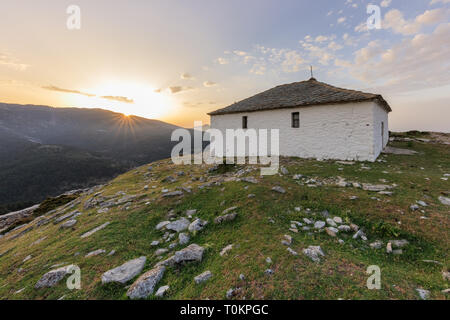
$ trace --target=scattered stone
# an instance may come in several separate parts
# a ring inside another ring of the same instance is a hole
[[[450,280],[450,272],[446,271],[443,271],[442,274],[444,280]]]
[[[208,280],[212,277],[212,273],[208,270],[199,275],[194,278],[195,283],[198,284],[199,284]]]
[[[69,265],[69,266],[62,267],[54,270],[52,270],[43,275],[36,284],[35,287],[37,289],[47,287],[52,287],[59,283],[69,272],[74,266],[73,265]]]
[[[86,258],[94,256],[98,256],[97,255],[105,253],[106,251],[102,249],[100,249],[93,251],[88,253],[88,254],[85,255],[85,259]]]
[[[269,257],[267,257],[265,261],[267,262],[265,263],[272,264],[272,259]]]
[[[388,185],[384,185],[380,184],[379,185],[375,185],[364,183],[362,186],[363,190],[368,191],[377,192],[384,191],[388,189],[391,189],[392,187]]]
[[[366,235],[365,234],[362,230],[358,230],[353,236],[353,239],[357,239],[360,238],[364,241],[368,240],[367,239]]]
[[[342,224],[343,222],[342,218],[337,216],[336,215],[333,219],[333,221],[337,223],[338,224]]]
[[[374,242],[369,244],[369,246],[373,249],[379,249],[383,246],[383,242],[379,240],[378,240]]]
[[[444,294],[446,294],[450,293],[450,288],[440,291]]]
[[[226,214],[215,218],[214,221],[215,224],[219,224],[223,222],[226,222],[231,221],[235,219],[237,215],[237,213],[229,213],[231,214]]]
[[[161,287],[156,291],[155,296],[158,297],[163,297],[169,289],[170,287],[167,285]]]
[[[179,243],[180,245],[184,245],[188,243],[190,240],[190,238],[188,234],[186,233],[180,233],[179,236]]]
[[[244,274],[240,274],[239,277],[240,280],[244,281],[245,279],[245,275]]]
[[[201,261],[203,256],[204,250],[206,250],[202,247],[196,244],[192,244],[187,247],[179,251],[175,252],[174,258],[174,262],[177,263],[196,261]]]
[[[427,203],[421,200],[419,201],[415,201],[421,206],[426,207],[429,205]]]
[[[183,196],[183,192],[178,190],[176,191],[168,192],[163,194],[163,197],[170,197]]]
[[[403,239],[401,240],[391,240],[389,241],[392,245],[393,248],[402,248],[409,244],[409,242],[407,240]]]
[[[158,223],[156,227],[156,230],[159,230],[163,228],[169,224],[171,222],[169,221],[163,221],[159,223]]]
[[[415,290],[417,291],[419,295],[422,300],[427,300],[430,294],[430,291],[424,289],[418,288]]]
[[[32,257],[33,256],[29,255],[25,257],[22,262],[24,263],[25,262],[31,259]]]
[[[307,224],[313,224],[313,220],[312,222],[311,220],[307,218],[303,218],[303,221]]]
[[[392,244],[389,242],[388,241],[386,248],[386,252],[389,253],[387,254],[392,253],[393,249],[392,251]]]
[[[317,221],[316,223],[315,221],[314,228],[317,229],[321,229],[325,227],[326,223],[323,221]]]
[[[333,227],[329,227],[325,228],[326,233],[330,236],[335,237],[336,237],[336,235],[339,231],[339,230]]]
[[[140,257],[129,261],[120,266],[110,270],[106,271],[102,276],[102,282],[103,284],[111,282],[116,282],[124,284],[141,273],[141,272],[144,267],[146,260],[145,255]]]
[[[284,194],[285,193],[286,193],[285,189],[279,186],[276,186],[272,188],[272,192],[273,191]]]
[[[332,227],[336,227],[337,225],[335,221],[333,219],[327,218],[326,220],[327,224],[331,226]]]
[[[301,174],[295,174],[294,176],[293,174],[293,179],[296,180],[298,180],[302,178],[304,176]]]
[[[242,180],[240,181],[249,182],[247,183],[257,184],[258,182],[258,180],[253,177],[244,177],[240,179]]]
[[[116,252],[116,250],[111,250],[108,254],[108,256],[111,256],[115,254]]]
[[[338,230],[342,232],[349,232],[353,229],[349,226],[347,225],[340,225],[339,227],[338,225]]]
[[[62,224],[61,224],[60,228],[63,229],[72,228],[77,222],[77,220],[75,219],[71,219],[67,221]]]
[[[200,219],[196,219],[189,225],[188,230],[191,232],[195,232],[200,231],[206,226],[208,222]]]
[[[359,226],[358,226],[355,224],[350,224],[350,228],[354,231],[355,231],[355,232],[359,230]]]
[[[442,204],[450,206],[450,198],[442,196],[439,196],[438,200],[439,198],[439,200]]]
[[[226,293],[226,298],[229,299],[230,299],[235,296],[240,292],[240,288],[233,288],[229,289]]]
[[[146,298],[153,293],[155,287],[160,280],[163,276],[165,271],[165,266],[158,266],[140,276],[132,285],[127,292],[127,296],[131,299],[142,299]]]
[[[187,216],[190,217],[197,213],[197,209],[189,209],[191,210],[187,210],[186,213]]]
[[[190,221],[184,217],[180,219],[172,222],[171,222],[165,226],[167,230],[172,230],[176,232],[180,232],[185,230],[189,227],[190,223]]]
[[[283,175],[288,175],[289,173],[289,172],[283,165],[280,170]]]
[[[303,253],[307,256],[314,262],[320,262],[320,256],[325,256],[320,246],[309,246],[308,248],[304,249],[303,248]]]
[[[155,255],[159,256],[164,254],[168,252],[170,250],[163,248],[159,248],[161,249],[157,249],[155,252]]]
[[[265,272],[266,275],[271,275],[275,272],[271,269],[266,269]]]
[[[284,235],[285,240],[282,241],[282,245],[283,244],[287,246],[291,245],[292,241],[292,237],[288,235]]]
[[[340,239],[338,239],[338,243],[343,244],[345,243],[344,240]]]
[[[231,244],[229,245],[228,245],[221,250],[220,255],[223,256],[229,252],[233,247],[233,245]]]
[[[298,254],[298,253],[289,247],[287,249],[288,252],[295,256],[299,255]]]
[[[157,240],[153,240],[155,241],[152,241],[150,245],[153,246],[158,246],[160,242]]]
[[[249,193],[248,198],[253,198],[257,196],[254,194],[250,194]]]
[[[107,222],[97,227],[90,231],[85,233],[82,236],[81,234],[81,238],[85,238],[90,236],[96,232],[101,230],[103,229],[111,223],[109,222]]]
[[[414,204],[410,206],[410,210],[412,211],[415,211],[419,209],[419,206],[416,204]]]

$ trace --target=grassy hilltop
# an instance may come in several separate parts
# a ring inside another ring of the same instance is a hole
[[[225,299],[227,290],[235,288],[233,299],[420,299],[417,289],[429,290],[429,299],[446,299],[448,294],[441,292],[448,288],[449,248],[449,207],[440,202],[439,197],[449,197],[450,145],[416,138],[434,139],[418,133],[409,139],[392,142],[391,146],[418,151],[413,155],[382,154],[376,163],[351,163],[285,158],[281,159],[284,174],[261,177],[256,166],[227,166],[211,171],[212,166],[175,166],[168,160],[158,161],[123,174],[104,186],[82,195],[71,204],[51,212],[0,238],[0,299],[126,299],[127,288],[138,276],[123,284],[111,283],[101,284],[102,273],[144,255],[147,259],[142,273],[190,244],[195,243],[205,248],[202,261],[170,266],[154,289],[167,284],[170,288],[162,299]],[[202,231],[190,233],[189,244],[177,245],[178,235],[168,242],[162,240],[166,230],[155,230],[156,224],[166,220],[173,221],[187,216],[185,211],[197,209],[190,221],[200,218],[209,222]],[[36,289],[35,284],[46,273],[53,269],[73,263],[81,268],[81,290],[67,290],[65,278],[53,287]],[[331,218],[340,217],[345,225],[355,224],[364,231],[367,240],[353,238],[355,231],[339,231],[334,238],[324,228],[316,229],[302,220],[326,221],[326,210]],[[381,269],[381,290],[368,290],[366,268],[377,264]],[[53,220],[75,210],[82,212],[73,228],[63,228]],[[320,246],[325,255],[316,263],[302,252],[309,246]],[[231,206],[238,215],[234,220],[215,225],[214,219]],[[386,253],[388,241],[406,239],[409,243],[394,253]],[[205,283],[195,284],[194,277],[209,269],[213,276]],[[358,183],[389,186],[380,193],[359,187]],[[105,228],[83,239],[81,235],[109,221]],[[293,255],[282,242],[285,234],[293,238],[289,247],[299,255]],[[183,192],[182,196],[164,197],[163,189]],[[157,249],[168,248],[172,242],[176,246],[159,256],[155,254]],[[104,253],[89,257],[84,256],[97,249],[105,249]],[[221,256],[221,251],[231,243],[233,248]],[[382,242],[380,249],[369,246],[378,240]],[[286,193],[272,191],[276,186],[281,187]],[[242,181],[243,177],[253,177],[257,180]],[[49,223],[38,223],[53,216]],[[159,239],[159,246],[150,244]]]

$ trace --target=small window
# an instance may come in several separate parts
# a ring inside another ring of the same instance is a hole
[[[292,128],[299,128],[300,126],[299,112],[296,112],[292,113]]]
[[[247,129],[248,127],[248,121],[247,116],[243,116],[242,119],[242,127],[243,129]]]

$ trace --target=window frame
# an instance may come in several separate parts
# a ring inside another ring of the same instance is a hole
[[[248,129],[248,116],[242,116],[242,129]]]
[[[292,112],[291,115],[291,128],[298,129],[296,128],[300,128],[300,113],[298,112]]]

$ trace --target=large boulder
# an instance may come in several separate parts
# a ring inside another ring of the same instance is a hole
[[[203,256],[204,248],[196,244],[192,244],[187,247],[179,251],[175,252],[175,254],[173,260],[176,264],[177,263],[196,261],[201,261]]]
[[[143,256],[136,259],[131,260],[116,268],[106,271],[102,276],[102,283],[116,282],[124,284],[135,277],[140,274],[144,267],[147,257]]]
[[[43,275],[36,284],[35,287],[37,289],[47,287],[52,287],[59,283],[69,272],[74,266],[73,265],[69,265],[53,270],[52,270]]]
[[[146,298],[153,293],[155,287],[160,280],[163,276],[165,271],[165,266],[158,266],[153,269],[145,273],[138,278],[132,285],[127,292],[127,296],[131,299],[142,299]]]
[[[185,230],[189,227],[190,221],[184,217],[180,219],[169,223],[169,224],[166,225],[166,229],[171,230],[178,232],[184,231]]]

